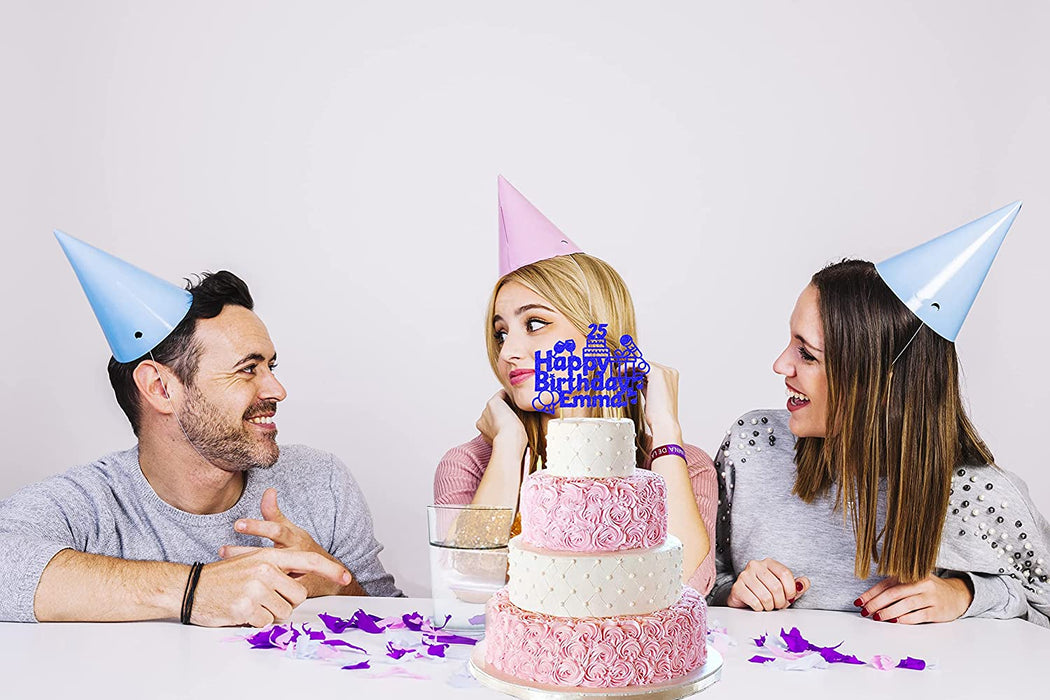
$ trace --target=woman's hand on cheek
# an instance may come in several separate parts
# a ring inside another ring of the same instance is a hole
[[[663,440],[661,436],[667,433],[681,433],[678,418],[678,398],[679,374],[676,369],[655,363],[650,363],[650,369],[647,375],[643,395],[645,400],[644,413],[646,423],[656,442]],[[681,440],[680,436],[675,440],[672,434],[668,440],[677,442]]]
[[[527,444],[527,436],[523,424],[508,403],[509,399],[506,392],[501,389],[489,399],[481,415],[476,423],[476,427],[490,444],[495,444],[497,440],[519,445],[524,449]]]
[[[786,608],[810,588],[810,580],[804,576],[796,578],[788,568],[776,560],[767,558],[759,561],[753,560],[748,563],[733,585],[727,600],[728,607],[749,608],[756,611],[770,611]]]
[[[956,619],[966,612],[972,602],[973,594],[967,581],[961,578],[942,578],[931,575],[915,583],[902,584],[893,576],[880,582],[864,593],[854,603],[862,608],[861,614],[878,621],[912,624],[927,622],[948,622]]]

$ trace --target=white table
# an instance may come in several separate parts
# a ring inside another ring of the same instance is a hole
[[[910,626],[872,622],[854,614],[795,610],[768,613],[712,608],[710,620],[725,627],[737,645],[726,650],[722,680],[698,698],[904,698],[917,697],[953,699],[996,696],[1026,690],[1035,694],[1024,697],[1045,697],[1050,664],[1050,631],[1022,621],[964,620],[949,624]],[[462,672],[463,660],[408,663],[407,668],[431,676],[429,681],[394,678],[372,679],[369,675],[392,668],[375,662],[370,671],[344,671],[319,661],[289,659],[277,650],[252,650],[245,642],[225,641],[250,630],[185,627],[174,623],[138,623],[104,624],[70,623],[28,624],[0,623],[0,698],[210,698],[262,700],[272,698],[420,698],[427,700],[506,697],[482,687],[458,688],[448,684],[447,678]],[[886,672],[843,664],[808,672],[783,671],[746,662],[757,652],[750,638],[796,626],[811,641],[827,646],[845,640],[842,650],[866,660],[875,654],[921,657],[936,665],[936,670],[918,672],[899,670]],[[331,598],[310,599],[296,611],[292,623],[310,622],[317,629],[324,628],[315,616],[321,611],[348,618],[359,607],[383,617],[417,610],[429,616],[432,602],[425,599]],[[355,631],[342,637],[376,651],[386,640]]]

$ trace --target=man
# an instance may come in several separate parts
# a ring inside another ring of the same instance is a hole
[[[205,275],[184,291],[77,240],[56,232],[86,291],[114,351],[108,371],[118,401],[138,438],[138,446],[22,489],[0,504],[0,576],[5,590],[0,599],[0,621],[53,620],[108,621],[175,618],[205,626],[242,625],[263,626],[284,618],[307,597],[322,595],[401,595],[379,560],[371,517],[359,488],[343,464],[333,456],[301,445],[278,447],[274,415],[286,392],[274,373],[278,357],[245,283],[228,271]],[[208,561],[197,573],[188,563]]]

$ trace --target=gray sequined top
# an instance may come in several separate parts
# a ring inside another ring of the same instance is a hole
[[[852,601],[882,578],[874,573],[862,581],[854,575],[855,543],[853,528],[834,507],[834,491],[809,505],[791,493],[795,478],[794,439],[788,428],[789,413],[785,410],[760,410],[746,414],[732,424],[715,457],[719,486],[719,505],[716,526],[716,581],[707,601],[714,605],[724,605],[736,576],[751,560],[773,558],[788,567],[795,576],[808,576],[812,586],[791,607],[856,611]],[[959,467],[953,476],[952,490],[935,571],[941,577],[965,577],[973,584],[974,598],[964,617],[1021,618],[1050,628],[1050,526],[1029,498],[1024,481],[999,467],[985,465]],[[881,524],[885,518],[885,498],[880,499],[878,517]]]

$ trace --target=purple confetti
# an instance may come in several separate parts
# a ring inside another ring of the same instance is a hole
[[[264,649],[275,648],[275,645],[271,643],[270,638],[271,630],[265,629],[247,637],[246,640],[254,649]]]
[[[392,642],[387,642],[387,655],[396,660],[400,659],[407,654],[413,653],[411,649],[403,649],[394,646]]]
[[[763,647],[765,644],[768,635],[764,634],[759,637],[752,639],[756,647]]]
[[[429,644],[424,641],[424,644],[427,648],[427,655],[441,658],[445,658],[445,652],[449,646],[448,644],[439,644],[433,645]]]
[[[405,626],[410,630],[415,632],[419,632],[423,626],[424,620],[423,616],[418,612],[414,612],[403,615],[401,618]]]
[[[302,626],[303,633],[307,635],[310,640],[316,641],[320,640],[324,640],[326,637],[325,633],[319,630],[315,631],[306,624],[304,623]]]
[[[382,634],[385,628],[377,625],[376,622],[379,618],[371,616],[362,609],[358,609],[354,614],[352,618],[353,625],[357,628],[369,634]]]
[[[846,655],[839,652],[834,647],[819,648],[819,653],[827,663],[846,663],[851,664],[864,665],[864,662],[860,660],[854,655]]]
[[[909,656],[899,662],[896,667],[897,668],[922,671],[926,668],[926,663],[924,660],[915,658]]]
[[[469,645],[475,645],[479,642],[477,639],[451,634],[434,634],[430,635],[427,635],[432,637],[432,641],[426,643],[460,644]]]
[[[441,625],[432,625],[432,630],[440,630],[444,628],[450,622],[452,615],[448,614],[445,620]]]
[[[485,620],[485,615],[484,613],[477,615],[468,618],[469,624],[473,625],[477,625],[484,624]]]
[[[317,615],[331,632],[337,634],[343,633],[347,629],[353,628],[355,626],[353,621],[324,613]]]
[[[768,657],[758,655],[752,656],[748,661],[752,663],[758,663],[760,664],[775,661],[774,657]]]
[[[291,644],[296,642],[300,635],[300,631],[290,625],[288,629],[276,625],[273,630],[281,630],[275,634],[271,634],[271,642],[279,649],[285,649]]]
[[[323,640],[320,644],[335,647],[346,647],[366,654],[368,653],[365,649],[340,639]]]
[[[341,670],[356,670],[369,669],[370,665],[368,661],[363,661],[356,664],[347,665],[341,667]]]
[[[785,632],[782,627],[780,636],[784,641],[789,651],[796,653],[812,650],[820,649],[812,645],[805,639],[801,635],[797,628],[793,627],[789,632]]]

